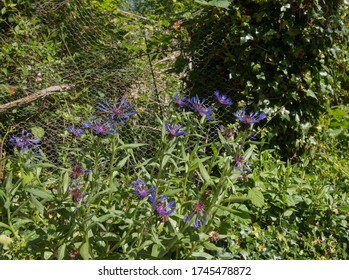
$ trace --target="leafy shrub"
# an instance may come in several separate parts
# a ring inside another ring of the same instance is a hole
[[[18,136],[14,135],[9,139],[15,150],[15,155],[7,160],[0,196],[1,256],[6,259],[215,259],[346,259],[348,255],[347,241],[348,179],[347,175],[334,176],[333,170],[329,169],[327,176],[319,176],[327,164],[316,156],[313,161],[304,156],[297,165],[282,161],[274,150],[265,149],[262,129],[257,125],[265,119],[263,113],[236,112],[234,121],[223,127],[215,117],[218,112],[230,106],[228,100],[219,96],[226,104],[218,102],[212,105],[197,98],[190,98],[174,95],[174,103],[166,112],[166,116],[157,116],[159,130],[152,132],[156,135],[155,154],[150,157],[138,157],[136,151],[145,147],[144,143],[124,143],[119,133],[135,117],[137,109],[122,100],[116,103],[103,101],[90,113],[96,116],[70,124],[64,136],[66,144],[60,147],[63,166],[59,167],[49,161],[40,147],[42,132],[34,131],[33,135],[25,132]],[[214,130],[217,136],[213,140],[207,130]]]
[[[348,65],[347,52],[348,37],[346,12],[348,7],[341,1],[269,1],[254,0],[250,1],[198,1],[207,7],[193,18],[183,21],[180,29],[174,31],[183,51],[177,62],[177,71],[185,73],[185,81],[191,94],[205,97],[217,88],[226,93],[234,100],[235,106],[250,105],[260,109],[264,108],[265,112],[287,112],[275,116],[268,125],[272,145],[283,145],[283,152],[285,156],[293,155],[296,147],[304,147],[305,142],[301,139],[304,132],[303,126],[309,124],[308,134],[315,133],[320,114],[326,111],[328,105],[336,101],[341,91],[340,82],[347,74]]]

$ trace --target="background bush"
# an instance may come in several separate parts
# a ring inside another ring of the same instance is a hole
[[[268,124],[271,145],[282,145],[284,156],[293,156],[298,146],[304,148],[305,140],[303,135],[315,133],[320,115],[327,110],[328,106],[338,104],[341,100],[342,94],[341,83],[348,79],[348,58],[347,5],[342,1],[270,1],[255,0],[251,1],[198,1],[205,7],[200,14],[184,21],[177,32],[182,44],[182,55],[178,58],[176,71],[185,73],[185,81],[190,94],[208,97],[214,90],[218,89],[228,94],[235,102],[236,107],[251,105],[258,109],[262,108],[272,116],[277,112],[281,113],[272,118]]]

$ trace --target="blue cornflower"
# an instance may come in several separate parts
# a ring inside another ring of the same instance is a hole
[[[80,128],[76,128],[73,126],[68,126],[67,129],[67,131],[71,133],[75,136],[78,137],[84,134],[85,130],[84,132],[84,129]]]
[[[201,117],[205,115],[208,120],[213,120],[212,116],[212,112],[213,113],[211,108],[204,105],[205,99],[201,100],[197,97],[193,97],[188,101],[190,102],[190,106],[192,110],[200,115]]]
[[[165,125],[165,127],[167,131],[170,135],[175,136],[185,135],[186,133],[186,131],[184,130],[180,131],[181,127],[181,125],[172,125],[172,127],[169,126],[168,122],[166,122]]]
[[[147,183],[140,180],[137,180],[133,182],[132,181],[131,185],[134,189],[135,193],[139,199],[143,199],[143,198],[148,196],[152,191],[154,187],[148,188],[146,186]]]
[[[243,171],[243,169],[245,169],[249,172],[253,171],[252,170],[245,162],[244,156],[239,154],[236,154],[235,158],[235,162],[234,167],[239,169],[242,173]]]
[[[149,198],[153,206],[153,210],[159,215],[162,221],[167,221],[170,214],[171,215],[175,210],[175,205],[174,201],[168,201],[168,199],[166,195],[161,195],[158,201],[156,198],[156,191],[155,187],[150,190],[150,194],[151,193]]]
[[[217,89],[214,93],[214,94],[216,98],[219,102],[220,104],[230,106],[228,105],[232,105],[232,100],[225,95],[220,95],[220,93]]]
[[[111,119],[120,121],[121,124],[125,124],[124,123],[123,119],[126,119],[135,114],[136,114],[136,111],[132,111],[133,105],[127,104],[125,102],[125,98],[122,98],[119,105],[115,103],[111,105],[109,104],[108,99],[106,99],[102,102],[98,104],[96,108],[101,111],[103,112],[111,115]]]
[[[184,216],[184,221],[189,224],[194,216],[195,216],[193,225],[195,229],[196,228],[202,227],[205,222],[206,222],[205,211],[206,206],[203,202],[199,201],[194,204],[192,211],[188,214]]]
[[[237,111],[234,115],[235,116],[243,123],[249,125],[260,122],[262,120],[266,118],[266,114],[264,112],[260,113],[256,112],[251,112],[248,116],[246,113],[246,108],[244,107],[241,111]]]
[[[28,146],[33,146],[35,149],[40,142],[40,140],[36,138],[31,136],[31,134],[27,132],[23,129],[21,133],[21,136],[11,137],[9,141],[13,146],[19,149],[24,150],[26,150],[30,147]]]
[[[92,117],[91,120],[93,121],[89,122],[84,122],[83,126],[90,128],[97,134],[102,135],[111,134],[115,134],[116,132],[115,127],[114,129],[115,123],[110,120],[107,120],[109,121],[103,123],[103,121],[101,117],[97,119],[95,118],[97,117]]]
[[[175,104],[176,104],[181,107],[186,107],[188,106],[188,102],[187,97],[183,97],[179,98],[178,95],[178,93],[176,93],[173,98]]]

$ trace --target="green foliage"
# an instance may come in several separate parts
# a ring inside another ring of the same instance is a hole
[[[63,82],[76,83],[74,90],[24,107],[1,116],[0,130],[5,132],[0,141],[0,259],[328,259],[348,259],[349,196],[348,137],[349,122],[345,88],[341,89],[339,81],[346,83],[347,71],[344,19],[339,16],[345,13],[341,1],[229,1],[77,1],[46,1],[40,14],[33,13],[38,7],[31,0],[8,0],[1,3],[1,22],[0,83],[1,97],[6,96],[6,102],[33,91]],[[175,107],[170,101],[178,87],[178,80],[168,76],[164,77],[167,87],[156,102],[149,100],[149,88],[144,88],[136,99],[131,98],[130,90],[133,81],[129,72],[144,73],[145,60],[153,66],[160,59],[165,58],[175,43],[182,52],[175,64],[177,72],[184,71],[189,93],[209,97],[207,103],[213,110],[213,120],[209,121],[187,108]],[[106,98],[113,102],[122,96],[133,101],[138,114],[123,123],[114,124],[119,134],[101,136],[82,124],[93,116],[106,116],[96,110],[96,103]],[[232,115],[241,105],[268,113],[267,121],[261,124],[247,125],[236,120]],[[26,130],[42,141],[38,148],[19,150],[8,142],[25,125]],[[151,202],[150,193],[140,199],[131,184],[137,180],[143,181],[145,189],[156,187],[156,203]],[[216,88],[227,94],[235,101],[232,107],[219,106],[210,99]],[[175,205],[175,213],[161,215],[156,207],[163,206],[162,195]],[[166,124],[182,124],[187,134],[178,137],[170,136]],[[296,145],[304,147],[304,152],[293,157],[297,161],[285,160],[285,145],[294,152]],[[67,131],[67,125],[85,128],[85,133],[78,137]],[[95,21],[83,20],[86,14],[97,16]],[[53,160],[45,147],[53,147],[55,152]],[[54,130],[46,129],[51,122],[61,129]],[[127,13],[113,9],[114,5],[127,9]],[[132,56],[133,70],[127,70]],[[94,38],[93,44],[85,38]]]
[[[347,6],[341,1],[295,1],[200,1],[205,9],[193,18],[183,22],[180,31],[175,31],[177,38],[181,38],[182,54],[177,60],[176,71],[185,73],[185,81],[191,94],[206,97],[211,95],[214,90],[218,89],[228,94],[235,102],[236,107],[246,104],[269,113],[272,117],[268,125],[271,144],[283,145],[284,156],[291,156],[297,146],[304,149],[305,141],[302,125],[309,123],[311,127],[306,134],[311,135],[315,132],[320,114],[325,111],[328,105],[337,102],[341,91],[341,81],[346,79],[348,71],[348,55]],[[287,114],[279,114],[281,110],[286,110]]]
[[[205,117],[199,118],[195,113],[170,106],[167,112],[168,117],[157,115],[158,125],[154,156],[140,158],[135,156],[137,152],[147,146],[141,143],[125,143],[119,135],[100,136],[88,131],[79,138],[66,133],[64,144],[60,146],[61,168],[50,162],[43,153],[39,154],[33,150],[15,151],[15,156],[8,159],[0,193],[0,211],[2,234],[0,238],[0,251],[3,259],[244,259],[348,259],[348,235],[349,175],[346,158],[340,159],[341,153],[335,149],[326,149],[326,145],[334,144],[331,138],[321,140],[323,146],[313,145],[309,154],[301,157],[296,164],[282,161],[275,150],[266,149],[263,141],[252,141],[249,134],[264,135],[263,128],[249,127],[236,122],[228,124],[237,134],[227,134],[222,130],[215,130],[218,138],[211,139],[206,132],[220,124],[219,120],[207,121]],[[155,186],[158,199],[162,193],[175,203],[175,213],[165,216],[157,213],[148,196],[140,199],[131,185],[137,180],[146,181],[146,187]],[[183,124],[186,135],[175,137],[170,135],[165,128],[165,122]],[[335,107],[327,117],[334,127],[341,112]],[[321,129],[331,136],[331,129],[324,120]],[[38,127],[31,129],[38,136],[42,136],[42,130]],[[198,213],[201,226],[192,228]],[[216,113],[223,109],[213,105]],[[70,119],[78,124],[83,119]],[[199,201],[204,208],[196,208]],[[126,126],[118,126],[121,132]]]

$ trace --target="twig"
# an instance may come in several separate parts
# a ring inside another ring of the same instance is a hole
[[[116,8],[115,10],[119,13],[124,15],[127,16],[139,18],[144,20],[149,21],[146,17],[136,14],[121,10]]]
[[[25,97],[19,99],[5,104],[0,105],[0,112],[5,111],[11,108],[24,105],[32,102],[40,98],[47,96],[56,92],[60,92],[65,91],[71,89],[73,85],[65,84],[61,84],[63,85],[52,86]]]

